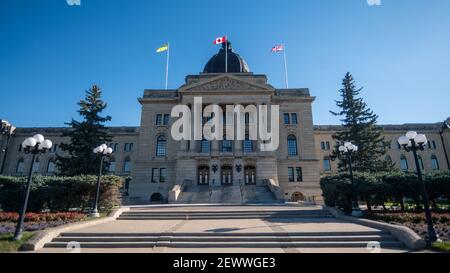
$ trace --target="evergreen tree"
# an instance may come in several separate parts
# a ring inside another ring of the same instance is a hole
[[[103,117],[99,115],[108,105],[101,100],[101,88],[94,84],[86,93],[85,98],[78,103],[79,108],[78,112],[83,119],[81,122],[74,120],[65,124],[72,128],[61,135],[70,138],[70,144],[60,144],[61,150],[66,154],[61,156],[57,155],[57,164],[60,174],[68,176],[86,174],[95,174],[98,172],[99,160],[97,156],[93,154],[93,149],[102,144],[112,141],[112,137],[108,135],[104,124],[112,119],[110,116]]]
[[[349,141],[358,146],[359,150],[353,157],[354,171],[365,171],[372,172],[388,170],[392,168],[392,163],[386,159],[386,154],[389,144],[382,135],[382,128],[377,125],[378,116],[371,110],[359,95],[363,88],[357,88],[352,75],[348,72],[342,82],[343,87],[340,91],[341,101],[336,101],[336,105],[340,108],[339,112],[330,111],[333,115],[341,117],[341,121],[343,125],[344,130],[334,134],[333,138],[342,144],[344,142]],[[346,168],[348,162],[344,160],[339,163],[340,168]],[[334,155],[338,154],[337,145]]]

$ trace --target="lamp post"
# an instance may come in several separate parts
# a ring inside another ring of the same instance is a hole
[[[46,140],[42,135],[38,134],[30,138],[28,138],[21,144],[26,154],[32,154],[32,159],[28,175],[27,184],[22,209],[19,216],[19,220],[17,224],[14,236],[14,240],[20,240],[22,235],[22,231],[27,207],[32,181],[33,168],[35,160],[37,154],[43,154],[50,150],[52,146],[52,142],[50,140]]]
[[[353,155],[357,152],[359,148],[355,145],[350,142],[345,142],[343,146],[342,144],[338,149],[341,155],[343,155],[347,157],[349,164],[349,168],[351,183],[351,188],[352,194],[351,192],[352,204],[352,216],[358,217],[362,217],[362,213],[359,207],[357,199],[355,195],[355,187],[353,169]]]
[[[109,157],[113,152],[112,148],[108,147],[107,146],[106,144],[102,144],[102,145],[98,147],[93,150],[94,154],[95,154],[100,157],[100,163],[98,176],[97,180],[96,191],[95,199],[93,207],[93,209],[90,216],[96,218],[100,217],[100,215],[98,211],[98,206],[100,190],[100,185],[103,166],[103,164],[105,157]]]
[[[13,135],[16,129],[17,128],[8,122],[9,121],[4,120],[0,120],[0,134],[6,136],[6,144],[4,148],[2,150],[3,153],[1,166],[0,169],[0,174],[3,174],[5,165],[8,148],[11,136]]]
[[[398,139],[398,143],[408,152],[412,151],[414,156],[417,172],[418,177],[423,189],[423,200],[428,229],[429,240],[434,243],[437,239],[437,236],[433,226],[433,223],[431,213],[429,206],[429,199],[425,183],[424,183],[417,153],[419,150],[423,151],[425,146],[428,141],[424,134],[419,134],[415,131],[411,131],[402,136]]]
[[[450,164],[448,155],[447,150],[444,139],[443,135],[444,131],[450,129],[450,118],[445,121],[444,122],[440,130],[439,131],[440,136],[443,147],[445,157],[447,165],[448,170],[450,170]]]

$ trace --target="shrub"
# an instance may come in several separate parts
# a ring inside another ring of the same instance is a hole
[[[416,205],[416,209],[421,209],[423,187],[419,182],[416,174],[403,172],[390,172],[388,173],[380,173],[376,174],[370,173],[355,173],[354,177],[355,189],[355,198],[366,203],[369,211],[372,205],[383,205],[389,201],[399,203],[403,212],[405,209],[404,199],[412,199]],[[348,174],[339,174],[321,177],[321,186],[326,206],[338,207],[347,212],[351,210],[351,203],[352,191],[350,178]],[[424,176],[424,180],[431,203],[437,208],[437,201],[441,198],[449,198],[450,186],[450,173],[442,172],[440,173],[431,173]]]
[[[69,222],[80,221],[86,219],[87,215],[85,213],[75,212],[60,212],[58,213],[26,213],[25,222]],[[13,212],[0,212],[0,222],[17,222],[20,214]]]
[[[32,212],[40,212],[44,210],[55,211],[68,211],[74,209],[81,211],[91,208],[95,195],[97,176],[91,176],[60,177],[52,176],[35,176],[33,180],[27,211]],[[26,177],[8,177],[0,176],[0,206],[5,211],[19,211],[22,205],[26,183]],[[122,178],[115,176],[103,176],[101,184],[100,195],[99,208],[104,211],[109,210],[115,206],[120,205],[120,194],[119,190],[124,182]]]

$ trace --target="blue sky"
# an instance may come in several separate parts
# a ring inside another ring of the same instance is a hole
[[[137,100],[145,88],[163,88],[165,57],[155,53],[155,49],[166,41],[171,41],[171,61],[170,88],[176,88],[182,84],[186,75],[201,72],[207,60],[219,49],[211,43],[217,36],[228,34],[236,51],[246,59],[254,73],[266,73],[272,86],[284,88],[282,56],[269,54],[271,47],[280,42],[287,43],[290,81],[291,87],[308,87],[317,99],[313,107],[315,124],[338,124],[339,120],[328,112],[335,108],[342,77],[348,71],[352,72],[358,85],[364,87],[363,96],[368,104],[380,116],[379,123],[439,122],[450,116],[450,0],[382,0],[382,6],[369,6],[365,0],[220,0],[173,0],[169,1],[127,0],[81,0],[81,6],[68,6],[65,0],[0,0],[0,118],[8,119],[17,126],[62,126],[73,117],[77,118],[77,101],[84,96],[84,91],[96,82],[104,89],[104,98],[108,103],[107,113],[113,117],[112,125],[140,125],[140,106]]]

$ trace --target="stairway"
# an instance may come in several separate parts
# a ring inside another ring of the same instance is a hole
[[[372,231],[370,232],[338,232],[316,233],[312,232],[306,233],[236,233],[142,233],[138,234],[120,233],[63,233],[51,242],[45,245],[46,248],[65,248],[69,242],[79,242],[81,248],[148,248],[159,247],[182,248],[291,248],[366,248],[369,242],[379,242],[382,248],[401,248],[402,244],[396,240],[393,236],[386,232],[382,231]]]
[[[348,228],[337,227],[348,223],[338,221],[327,211],[315,206],[303,206],[275,205],[200,205],[188,206],[176,205],[156,207],[136,207],[121,214],[116,221],[93,229],[87,228],[61,234],[45,245],[45,248],[67,248],[68,243],[73,242],[79,243],[81,248],[102,250],[113,249],[143,249],[166,246],[167,250],[194,251],[223,248],[233,250],[239,249],[253,251],[259,249],[273,250],[282,248],[317,249],[321,251],[335,248],[356,249],[365,251],[370,243],[379,243],[381,248],[389,248],[401,251],[404,247],[396,238],[386,231],[348,224]],[[150,227],[159,224],[167,228],[147,230],[146,226]],[[316,229],[312,228],[304,228],[310,225],[316,225]]]
[[[334,218],[331,214],[323,210],[282,210],[274,211],[252,210],[251,207],[249,209],[236,211],[230,210],[172,210],[144,210],[146,209],[138,210],[133,210],[122,213],[117,220],[199,220],[212,219],[210,220],[219,219],[271,219],[276,218],[280,219],[293,218],[297,219],[301,218],[306,219],[317,219]]]
[[[210,203],[219,204],[270,204],[281,203],[284,201],[277,200],[274,195],[267,186],[246,185],[242,187],[244,194],[243,196],[239,185],[219,186],[214,186],[210,188],[209,186],[201,186],[195,185],[193,186],[187,186],[181,194],[176,203],[183,204],[205,204]]]
[[[197,185],[193,186],[187,186],[181,193],[179,198],[176,203],[188,204],[203,203],[209,203],[210,201],[210,190],[209,186],[200,186]]]
[[[243,187],[244,193],[244,203],[251,204],[259,204],[276,203],[280,203],[284,202],[276,199],[274,195],[267,186],[266,186],[247,185]]]

